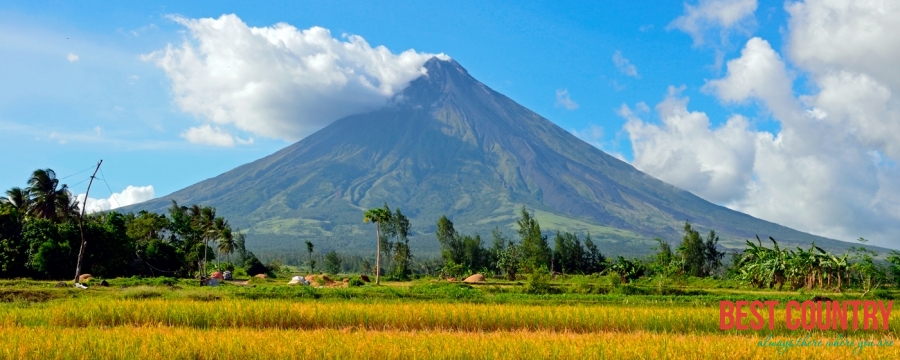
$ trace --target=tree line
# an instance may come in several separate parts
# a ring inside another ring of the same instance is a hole
[[[488,249],[478,234],[468,235],[458,233],[449,219],[444,215],[436,221],[435,237],[441,245],[442,275],[452,277],[460,277],[475,273],[488,274],[513,280],[521,273],[549,272],[563,274],[598,274],[613,275],[623,283],[651,277],[685,276],[736,280],[757,288],[822,289],[840,291],[852,287],[868,292],[886,284],[900,285],[900,252],[892,251],[882,260],[877,259],[877,253],[862,246],[853,246],[845,254],[835,254],[813,244],[808,248],[785,249],[779,246],[776,240],[770,237],[772,247],[766,247],[757,236],[755,243],[747,239],[744,251],[731,253],[730,263],[725,264],[726,251],[719,244],[719,237],[713,229],[704,237],[686,220],[682,237],[676,246],[661,238],[654,238],[653,253],[644,258],[605,257],[588,233],[582,241],[576,234],[557,231],[553,239],[553,249],[534,216],[523,207],[517,220],[517,241],[507,238],[496,228],[492,233],[492,245]]]
[[[538,221],[523,207],[517,220],[517,228],[518,241],[508,238],[497,228],[493,229],[491,246],[487,249],[479,234],[468,235],[457,232],[452,222],[445,215],[437,220],[435,236],[441,245],[442,271],[446,276],[459,277],[475,273],[490,274],[514,280],[519,273],[532,273],[540,271],[547,271],[568,274],[590,274],[604,271],[610,265],[589,234],[582,240],[576,234],[565,232],[557,232],[553,240],[554,246],[551,250],[547,235],[543,234]]]
[[[87,244],[83,269],[96,277],[113,277],[134,275],[191,277],[208,275],[211,268],[233,268],[233,262],[243,266],[250,272],[267,272],[267,268],[247,249],[243,233],[232,229],[227,220],[217,215],[215,208],[196,205],[182,207],[173,201],[167,215],[145,212],[124,214],[114,211],[86,215],[82,223]],[[52,169],[40,169],[33,172],[24,188],[14,187],[6,191],[6,196],[0,199],[0,277],[9,278],[21,277],[63,279],[73,275],[81,238],[78,228],[79,204],[66,185],[61,183]]]
[[[703,237],[686,221],[683,236],[677,246],[656,237],[653,254],[644,258],[606,257],[588,233],[582,238],[573,233],[557,231],[550,242],[537,220],[523,207],[519,214],[515,239],[509,238],[498,229],[492,230],[490,246],[480,236],[459,233],[445,215],[437,220],[435,236],[441,247],[440,259],[414,258],[409,246],[410,222],[400,209],[391,210],[387,204],[364,212],[362,221],[376,224],[376,255],[374,264],[366,257],[340,254],[333,250],[314,258],[312,242],[306,244],[309,271],[314,273],[317,260],[329,273],[356,272],[384,275],[393,280],[405,280],[417,275],[460,277],[478,273],[515,280],[518,275],[545,272],[564,274],[611,274],[624,283],[644,277],[673,276],[714,277],[737,280],[758,288],[827,289],[840,291],[851,287],[869,291],[888,284],[900,285],[900,252],[892,251],[883,261],[871,250],[859,245],[842,254],[831,253],[813,244],[808,248],[784,249],[770,236],[771,248],[757,237],[755,242],[748,240],[744,251],[732,253],[729,265],[723,262],[725,255],[714,230]],[[182,206],[173,201],[166,214],[146,212],[124,214],[114,211],[86,215],[82,223],[88,247],[84,261],[85,272],[98,277],[112,277],[133,275],[190,277],[207,275],[211,269],[233,269],[240,266],[250,275],[274,272],[283,259],[264,265],[256,255],[247,250],[245,236],[211,207],[198,205]],[[52,169],[38,169],[31,174],[25,187],[10,188],[0,200],[0,278],[21,277],[63,279],[73,275],[80,238],[78,227],[79,204],[66,185],[61,183]]]

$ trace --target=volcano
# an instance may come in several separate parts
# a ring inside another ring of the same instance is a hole
[[[298,249],[304,240],[315,240],[324,247],[350,251],[370,251],[374,229],[361,221],[363,210],[388,204],[392,208],[400,208],[411,220],[413,235],[410,241],[414,251],[437,252],[438,244],[434,237],[435,221],[446,214],[461,232],[488,236],[495,227],[513,236],[518,213],[523,206],[534,213],[544,232],[567,231],[590,235],[606,253],[636,255],[650,253],[653,237],[679,242],[685,220],[704,232],[715,228],[724,247],[742,248],[746,239],[771,236],[785,244],[807,247],[811,242],[828,249],[847,249],[851,244],[807,234],[719,206],[648,175],[581,140],[546,119],[474,79],[456,61],[433,58],[423,65],[427,73],[413,81],[387,105],[371,112],[342,118],[317,132],[273,154],[170,194],[129,208],[163,212],[171,203],[212,205],[235,226],[248,230],[248,243],[259,249]]]

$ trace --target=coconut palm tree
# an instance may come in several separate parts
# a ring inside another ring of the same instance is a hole
[[[215,228],[217,235],[217,267],[219,267],[219,253],[223,253],[229,255],[234,251],[234,239],[232,230],[227,220],[221,217],[217,217],[215,223]]]
[[[71,214],[73,206],[70,192],[65,184],[60,186],[55,173],[52,169],[39,169],[34,171],[28,182],[28,186],[25,191],[28,194],[29,212],[33,217],[48,219],[55,222],[61,219],[67,219]]]
[[[0,202],[4,203],[12,207],[15,211],[18,221],[21,223],[30,206],[30,198],[27,190],[18,187],[14,187],[6,191],[6,197],[1,199]]]
[[[197,205],[193,205],[190,209],[194,226],[199,232],[203,241],[204,248],[203,246],[204,254],[201,269],[201,277],[205,276],[208,255],[209,241],[214,239],[217,237],[216,230],[216,209],[212,207],[200,207]]]
[[[391,216],[390,212],[382,208],[373,208],[365,212],[363,218],[364,223],[372,222],[376,224],[376,241],[377,245],[375,270],[376,284],[380,284],[380,272],[381,244],[382,240],[380,231],[381,225],[390,222]]]
[[[314,249],[314,244],[310,241],[306,240],[305,243],[308,252],[309,258],[310,270],[310,274],[314,273],[314,266],[315,264],[312,258],[312,254]]]

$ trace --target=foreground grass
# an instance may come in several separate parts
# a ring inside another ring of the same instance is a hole
[[[729,359],[779,358],[786,359],[827,358],[847,358],[870,359],[897,358],[900,354],[896,347],[870,347],[859,351],[852,348],[801,347],[789,349],[779,356],[774,348],[759,347],[760,336],[676,334],[660,334],[647,332],[578,334],[559,332],[470,332],[436,331],[421,332],[388,330],[378,331],[348,329],[290,330],[219,329],[201,330],[166,327],[123,327],[74,329],[0,327],[0,357],[7,359],[37,358],[46,359],[232,359],[351,359],[548,359],[617,358],[666,359],[720,359],[726,354]]]

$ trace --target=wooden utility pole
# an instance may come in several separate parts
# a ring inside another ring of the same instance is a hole
[[[77,284],[79,283],[79,278],[81,274],[81,269],[82,261],[86,245],[86,241],[84,233],[83,224],[83,218],[85,213],[89,191],[93,180],[102,163],[102,158],[98,163],[93,174],[91,175],[89,183],[87,188],[82,206],[82,210],[79,219],[79,225],[81,237],[81,244],[77,262],[74,283]]]

